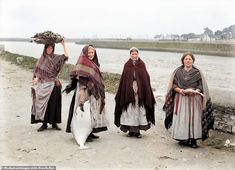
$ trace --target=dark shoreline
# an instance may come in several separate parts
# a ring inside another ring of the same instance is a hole
[[[229,57],[235,57],[235,45],[234,43],[202,42],[192,42],[170,41],[146,41],[124,40],[115,40],[117,41],[111,40],[80,40],[82,41],[77,41],[76,44],[84,45],[85,44],[91,44],[98,48],[120,49],[129,49],[134,46],[144,51],[153,51],[168,52],[183,53],[189,51],[196,54],[207,55],[211,55]]]

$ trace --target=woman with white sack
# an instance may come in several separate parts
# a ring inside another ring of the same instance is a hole
[[[85,118],[77,114],[81,113],[85,111],[83,114],[90,114],[91,128],[90,133],[86,136],[88,136],[87,141],[91,141],[94,139],[100,138],[92,133],[97,133],[102,131],[106,131],[108,123],[105,112],[105,88],[103,82],[101,73],[99,68],[100,66],[95,48],[91,45],[86,45],[83,49],[74,68],[70,73],[71,79],[71,84],[67,85],[66,89],[64,91],[67,93],[75,89],[75,91],[71,102],[66,131],[69,133],[75,129],[72,125],[75,125],[73,120],[77,115],[76,119]],[[80,128],[84,128],[84,125],[82,126],[78,124],[76,128]],[[84,135],[82,134],[76,134],[79,135]]]

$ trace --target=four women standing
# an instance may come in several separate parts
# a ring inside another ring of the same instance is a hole
[[[165,125],[167,129],[172,126],[172,137],[177,140],[181,144],[190,146],[194,148],[197,147],[197,139],[204,139],[208,137],[208,130],[213,127],[212,105],[210,99],[207,84],[203,75],[200,70],[193,65],[195,61],[193,54],[189,53],[185,53],[181,60],[183,65],[176,69],[171,77],[164,107],[166,114]],[[140,130],[148,130],[152,124],[155,124],[155,120],[154,111],[155,101],[150,82],[150,78],[145,65],[139,56],[139,50],[133,46],[130,50],[130,59],[125,63],[121,77],[118,90],[115,99],[116,103],[114,115],[114,124],[124,132],[129,132],[127,136],[133,136],[141,139]],[[74,111],[74,106],[79,106],[82,111],[85,101],[89,101],[91,106],[90,109],[93,132],[88,136],[91,138],[99,138],[92,133],[95,133],[107,130],[107,126],[108,122],[105,113],[105,91],[101,73],[99,68],[100,66],[95,48],[91,45],[87,45],[83,49],[75,66],[70,75],[72,83],[65,88],[66,94],[75,89],[70,108],[66,132],[71,132],[70,126]],[[43,53],[35,68],[32,89],[33,103],[32,110],[31,123],[43,122],[43,125],[37,131],[41,131],[47,128],[47,123],[50,123],[57,130],[62,130],[56,125],[61,122],[61,85],[57,76],[63,65],[68,58],[67,50],[64,41],[61,42],[64,48],[64,55],[58,55],[54,54],[54,44],[45,45]]]

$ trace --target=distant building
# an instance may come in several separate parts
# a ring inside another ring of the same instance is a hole
[[[202,34],[201,37],[201,41],[215,41],[216,38],[217,37],[212,34],[210,35],[206,34]]]
[[[180,36],[176,34],[169,34],[163,35],[165,34],[158,34],[160,35],[155,35],[154,38],[156,40],[171,40],[169,41],[176,40],[180,40]]]
[[[172,38],[171,34],[167,34],[164,36],[164,40],[172,40]]]
[[[164,35],[162,34],[158,35],[155,35],[154,38],[156,40],[163,40],[164,39]]]
[[[172,39],[177,41],[180,40],[180,36],[176,34],[172,34]]]
[[[224,32],[223,34],[222,32],[221,38],[224,39],[229,40],[227,39],[232,39],[233,37],[233,33],[231,32]]]
[[[181,41],[187,41],[188,40],[188,36],[187,38],[186,34],[184,34],[180,36],[179,39]]]
[[[208,27],[204,28],[204,33],[200,34],[196,34],[192,32],[190,33],[185,33],[181,35],[173,34],[163,34],[155,35],[154,38],[155,40],[162,41],[200,41],[207,41],[205,42],[220,40],[234,40],[235,38],[235,24],[225,28],[221,31],[222,30],[218,30],[214,32],[210,29]]]
[[[203,41],[210,41],[210,38],[208,34],[202,34],[201,39]]]

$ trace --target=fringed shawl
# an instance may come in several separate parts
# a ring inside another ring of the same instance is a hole
[[[42,56],[41,56],[36,65],[34,70],[33,77],[35,77],[39,78],[39,82],[31,87],[32,93],[32,98],[33,102],[32,109],[31,111],[34,116],[35,114],[35,120],[39,120],[43,121],[47,107],[49,99],[53,90],[55,83],[56,85],[59,81],[57,78],[57,76],[64,64],[67,59],[68,58],[64,56],[66,55],[59,55],[52,53],[51,55],[47,55],[45,51],[46,51],[46,45],[45,47]]]
[[[120,127],[120,118],[123,110],[126,109],[129,104],[135,102],[135,98],[132,83],[133,85],[134,75],[134,71],[135,73],[138,89],[139,105],[144,105],[146,112],[147,121],[153,123],[151,124],[155,124],[154,109],[155,101],[154,97],[150,83],[150,78],[145,66],[144,62],[139,58],[136,63],[135,66],[130,58],[124,66],[117,93],[115,97],[116,104],[115,109],[115,118],[114,122],[116,126]]]
[[[89,93],[93,94],[97,100],[100,96],[102,105],[101,103],[100,113],[101,113],[104,107],[105,103],[105,87],[103,83],[101,72],[100,72],[98,59],[96,51],[95,50],[95,55],[93,60],[90,60],[88,57],[88,47],[92,45],[88,45],[83,48],[83,49],[75,66],[73,70],[71,71],[70,75],[72,79],[75,78],[78,80],[80,84],[85,85],[88,89]]]
[[[203,109],[202,107],[203,112],[202,117],[202,140],[205,140],[208,136],[208,131],[213,128],[214,120],[213,114],[213,110],[208,88],[207,83],[203,74],[199,69],[193,66],[193,68],[197,69],[199,71],[202,81],[202,85],[204,97],[203,98],[202,102]],[[172,124],[174,105],[174,99],[176,92],[174,91],[173,84],[174,79],[176,74],[178,70],[183,68],[183,66],[180,66],[174,71],[170,79],[168,86],[167,93],[164,106],[163,109],[164,110],[166,114],[165,121],[165,126],[168,130],[171,126]]]
[[[46,55],[44,51],[43,54],[38,61],[35,67],[33,75],[39,78],[40,79],[47,81],[55,81],[55,80],[57,76],[64,64],[67,59],[68,58],[64,56],[66,55],[58,55],[53,53],[50,55]]]

